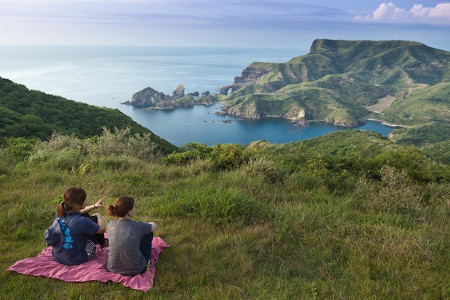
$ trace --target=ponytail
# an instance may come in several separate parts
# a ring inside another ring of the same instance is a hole
[[[120,196],[116,201],[114,205],[109,205],[108,210],[108,215],[113,216],[120,217],[122,218],[126,216],[129,211],[133,209],[134,205],[134,200],[132,197],[126,196]]]
[[[66,202],[62,201],[58,206],[57,212],[57,216],[60,217],[64,217],[64,216],[67,212],[70,208],[71,210],[71,206],[69,206]]]
[[[64,216],[67,211],[66,206],[64,202],[61,202],[58,206],[57,212],[57,216],[60,217],[64,217]]]
[[[109,205],[108,210],[108,215],[111,216],[117,216],[117,214],[116,207],[112,205]]]

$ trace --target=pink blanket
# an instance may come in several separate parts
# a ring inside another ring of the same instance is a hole
[[[108,247],[102,250],[98,245],[95,256],[89,262],[74,266],[66,266],[58,263],[53,260],[51,251],[51,247],[44,249],[38,256],[21,260],[12,265],[8,270],[17,272],[23,274],[48,277],[70,282],[100,281],[103,282],[111,281],[116,282],[121,282],[124,286],[139,290],[146,292],[152,287],[155,274],[155,265],[162,250],[170,245],[159,237],[155,237],[152,243],[152,263],[151,268],[142,274],[134,276],[125,276],[109,272],[105,266],[107,254],[109,250]]]

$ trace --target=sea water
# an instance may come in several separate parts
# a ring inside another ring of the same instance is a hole
[[[158,110],[137,110],[121,103],[131,99],[134,93],[149,86],[170,95],[179,83],[184,85],[187,93],[195,91],[217,93],[220,86],[231,84],[246,66],[255,61],[270,62],[285,62],[293,57],[306,54],[307,49],[197,48],[129,47],[59,46],[0,46],[0,76],[21,84],[33,89],[94,105],[118,109],[166,140],[178,146],[191,142],[205,143],[209,145],[216,143],[234,143],[247,144],[252,141],[262,139],[275,143],[285,143],[309,138],[344,129],[325,124],[312,124],[306,128],[296,126],[286,120],[276,119],[250,120],[239,120],[231,116],[215,116],[221,105],[203,106],[164,111]],[[376,122],[370,121],[358,129],[373,130],[387,136],[393,129]]]

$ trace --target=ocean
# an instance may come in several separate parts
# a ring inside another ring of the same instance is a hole
[[[239,120],[230,116],[218,116],[214,114],[219,108],[218,104],[210,107],[203,106],[169,111],[150,111],[136,110],[129,106],[119,104],[130,99],[134,93],[148,87],[170,95],[179,83],[184,85],[187,93],[195,91],[217,93],[221,86],[232,83],[235,76],[239,76],[244,68],[254,61],[269,62],[285,62],[294,57],[308,53],[307,49],[200,48],[152,47],[64,46],[0,46],[0,76],[33,89],[94,105],[118,109],[163,138],[178,146],[191,142],[205,143],[209,145],[216,143],[234,143],[247,144],[252,141],[263,139],[276,143],[285,143],[309,138],[342,129],[324,124],[314,124],[305,128],[297,127],[285,120],[269,119],[256,121],[248,120]],[[376,122],[369,122],[360,129],[373,130],[385,135],[389,134],[393,129]]]

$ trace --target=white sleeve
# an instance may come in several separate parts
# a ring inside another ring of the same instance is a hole
[[[153,222],[149,222],[150,225],[152,225],[152,232],[153,232],[157,229],[157,225]]]

